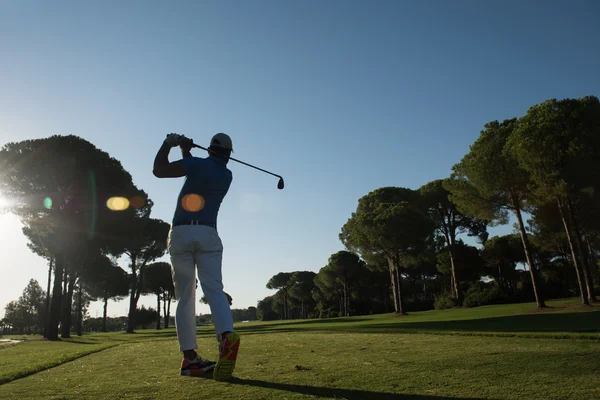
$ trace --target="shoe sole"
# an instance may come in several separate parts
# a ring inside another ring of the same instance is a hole
[[[193,369],[181,370],[181,376],[204,376],[214,371],[215,366],[212,366],[207,368],[201,369]]]
[[[226,381],[231,379],[235,368],[240,342],[240,336],[236,333],[233,332],[228,335],[223,343],[223,351],[214,369],[213,378],[218,381]]]

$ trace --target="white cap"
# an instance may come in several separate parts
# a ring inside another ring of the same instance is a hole
[[[216,133],[212,138],[210,144],[210,146],[222,148],[233,151],[232,143],[231,139],[227,134],[223,133]]]

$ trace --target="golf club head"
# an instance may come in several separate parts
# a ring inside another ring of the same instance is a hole
[[[280,178],[277,186],[280,190],[284,188],[284,182],[283,178]]]

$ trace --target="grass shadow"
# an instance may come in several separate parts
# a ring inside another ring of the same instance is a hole
[[[318,320],[322,323],[311,324],[305,322],[293,323],[269,324],[254,326],[236,326],[236,331],[249,334],[295,332],[336,332],[359,333],[442,333],[482,334],[486,335],[497,334],[504,336],[511,334],[521,335],[525,336],[536,335],[550,338],[555,337],[559,338],[572,336],[585,335],[590,338],[599,339],[595,334],[600,332],[600,310],[596,311],[565,313],[533,313],[520,315],[444,321],[417,321],[411,322],[409,318],[376,323],[348,323],[341,325],[333,323],[328,319]],[[354,320],[348,318],[348,322]]]
[[[76,344],[87,345],[96,345],[100,344],[100,343],[96,341],[92,341],[75,339],[63,339],[59,341],[62,343]]]
[[[312,386],[288,384],[247,379],[234,378],[228,383],[236,385],[243,385],[284,391],[306,395],[328,398],[341,398],[349,400],[460,400],[479,400],[474,398],[464,398],[421,395],[399,394],[390,393],[338,388],[332,388]]]
[[[600,332],[600,311],[592,311],[590,312],[562,313],[549,314],[543,313],[499,317],[495,317],[467,320],[439,321],[395,323],[385,323],[365,325],[357,328],[374,331],[391,330],[444,331],[483,332],[520,332],[543,333],[561,332],[580,333],[593,333]]]

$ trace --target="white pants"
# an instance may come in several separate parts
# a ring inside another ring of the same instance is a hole
[[[171,260],[173,281],[175,289],[175,296],[178,302],[176,312],[175,320],[180,351],[197,349],[196,330],[196,270],[202,290],[208,301],[211,311],[217,339],[221,333],[228,331],[233,332],[233,325],[232,316],[228,300],[223,290],[222,275],[222,262],[223,246],[217,231],[212,227],[201,225],[180,225],[170,229],[167,245]]]

